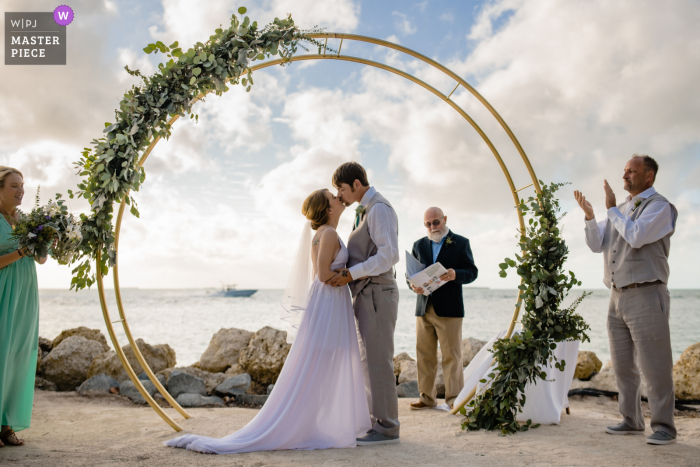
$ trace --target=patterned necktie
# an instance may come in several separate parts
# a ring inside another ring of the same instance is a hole
[[[359,226],[361,214],[364,213],[364,206],[360,205],[356,208],[356,213],[353,230],[357,228]]]

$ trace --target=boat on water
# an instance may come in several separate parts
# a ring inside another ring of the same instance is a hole
[[[221,292],[221,295],[227,297],[250,297],[258,291],[255,289],[240,289],[242,290],[236,289],[236,285],[228,285],[224,286]]]

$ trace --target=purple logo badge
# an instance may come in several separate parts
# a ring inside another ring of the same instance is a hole
[[[73,21],[74,17],[74,12],[70,7],[65,5],[61,5],[56,8],[53,13],[53,17],[55,21],[58,25],[65,26],[69,25]]]

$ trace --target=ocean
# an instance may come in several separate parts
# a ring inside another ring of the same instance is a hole
[[[274,289],[260,290],[250,298],[229,298],[217,296],[215,289],[146,289],[128,288],[122,290],[123,303],[130,328],[135,338],[142,338],[149,344],[167,343],[176,351],[178,365],[186,366],[196,362],[207,347],[213,334],[222,328],[234,327],[254,331],[266,326],[285,329],[280,317],[280,302],[284,291]],[[40,336],[52,339],[63,330],[80,326],[100,329],[110,341],[101,311],[97,289],[78,292],[53,289],[40,289]],[[514,309],[516,290],[465,288],[464,295],[466,315],[463,321],[463,336],[487,340],[509,325]],[[700,290],[671,290],[671,338],[675,362],[688,346],[700,340]],[[610,291],[606,290],[592,290],[593,294],[584,300],[577,310],[592,327],[589,333],[591,341],[580,346],[581,350],[592,350],[605,364],[610,358],[606,326],[607,309]],[[399,313],[395,335],[395,354],[406,352],[415,358],[415,294],[406,288],[400,291]],[[113,290],[107,290],[108,305],[112,322],[119,319]],[[120,346],[128,343],[120,323],[114,323]],[[565,305],[572,301],[583,291],[575,289],[567,298]]]

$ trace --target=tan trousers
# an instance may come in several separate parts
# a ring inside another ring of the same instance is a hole
[[[624,422],[635,429],[641,430],[645,427],[640,398],[640,372],[635,361],[635,351],[638,355],[639,363],[648,385],[648,396],[651,415],[651,427],[654,432],[663,431],[675,437],[676,431],[674,420],[674,403],[675,397],[672,375],[673,361],[669,327],[670,297],[666,284],[656,284],[633,289],[613,289],[611,293],[607,326],[613,367],[619,390],[619,409],[624,418]]]
[[[438,341],[442,352],[442,364],[445,382],[445,401],[448,405],[452,405],[462,389],[464,384],[461,350],[462,342],[462,324],[463,318],[448,318],[436,316],[431,300],[427,303],[425,316],[417,317],[416,330],[417,343],[416,347],[417,359],[418,386],[421,402],[429,406],[437,405],[436,397],[437,391],[435,382],[438,368],[437,353]]]

